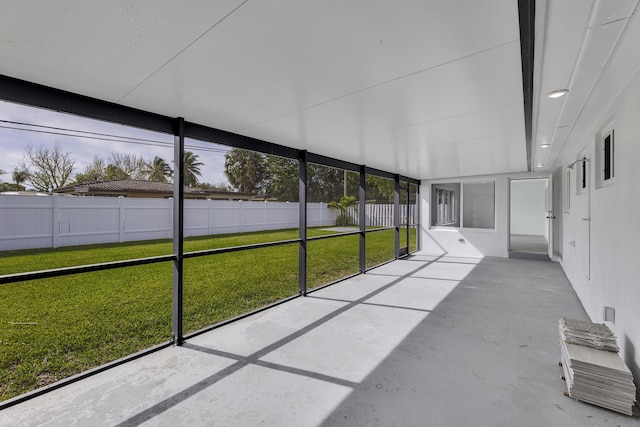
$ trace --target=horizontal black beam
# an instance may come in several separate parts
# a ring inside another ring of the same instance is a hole
[[[413,184],[420,185],[420,180],[419,180],[401,175],[399,177],[400,181],[408,182],[409,183]]]
[[[259,243],[247,245],[235,246],[223,248],[217,248],[213,249],[189,252],[183,254],[183,258],[193,258],[210,255],[219,254],[242,251],[246,250],[264,248],[268,247],[279,246],[289,244],[299,243],[301,239],[297,238],[295,239],[285,240],[270,242]]]
[[[309,237],[307,237],[307,241],[323,240],[326,239],[340,237],[353,235],[357,235],[361,233],[358,229],[357,231],[340,233],[325,235]]]
[[[381,170],[369,167],[365,167],[365,173],[367,174],[390,179],[394,179],[395,178],[395,174]]]
[[[159,256],[101,263],[77,266],[65,267],[53,269],[11,274],[0,276],[0,284],[12,283],[38,279],[50,278],[97,271],[134,266],[163,262],[172,261],[176,258],[174,255]]]
[[[109,122],[117,123],[164,133],[173,133],[173,127],[174,119],[169,117],[78,94],[26,81],[3,75],[0,75],[0,98],[7,101],[76,115]]]
[[[317,154],[307,153],[307,162],[312,163],[324,165],[331,167],[352,171],[359,172],[360,168],[360,165],[353,163]]]
[[[366,233],[370,233],[382,231],[389,230],[395,230],[395,227],[380,227],[382,228],[368,229],[367,228]]]
[[[236,148],[240,148],[293,159],[298,159],[298,150],[293,148],[238,134],[193,123],[185,122],[185,137],[211,142]]]

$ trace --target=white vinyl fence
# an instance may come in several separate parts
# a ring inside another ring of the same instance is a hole
[[[108,197],[25,196],[20,195],[0,195],[0,251],[39,248],[44,248],[168,238],[172,237],[173,214],[172,199]],[[184,236],[206,235],[297,228],[299,223],[299,203],[281,202],[260,202],[213,200],[185,200],[184,217]],[[322,203],[309,203],[307,208],[309,227],[335,225],[337,211]]]
[[[390,227],[394,226],[394,204],[365,204],[365,226],[378,227]],[[346,214],[349,218],[352,225],[359,225],[358,206],[353,206],[348,208],[347,209]],[[416,224],[416,206],[413,204],[408,207],[409,208],[408,212],[409,224]],[[400,205],[400,213],[401,223],[403,223],[407,217],[407,205]]]

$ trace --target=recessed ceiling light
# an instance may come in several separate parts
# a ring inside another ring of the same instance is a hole
[[[540,145],[540,148],[546,148],[550,147],[551,144],[547,143],[544,143]]]
[[[554,98],[559,98],[565,95],[570,91],[566,89],[562,89],[560,90],[553,91],[545,95],[549,98],[556,99]]]
[[[537,166],[539,168],[543,167],[543,164],[542,163],[538,163]]]

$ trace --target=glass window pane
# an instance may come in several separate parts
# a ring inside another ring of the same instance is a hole
[[[441,226],[460,227],[460,189],[461,187],[459,183],[443,183],[441,184],[432,184],[431,191],[431,226]]]
[[[468,228],[480,228],[491,229],[495,228],[495,205],[494,182],[487,182],[485,183],[465,183],[463,186],[463,208],[464,212],[463,227]]]

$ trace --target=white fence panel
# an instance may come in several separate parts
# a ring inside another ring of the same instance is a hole
[[[220,234],[237,233],[242,231],[242,201],[210,201],[213,205],[213,215],[212,224],[209,234]]]
[[[365,225],[369,227],[394,227],[394,204],[367,204],[365,207]],[[347,208],[346,214],[351,220],[353,225],[359,225],[358,206]],[[415,205],[409,205],[409,224],[415,224],[416,222],[415,211],[416,213]],[[401,224],[407,216],[407,206],[403,204],[399,206],[400,208],[400,212]]]
[[[261,231],[266,230],[268,226],[266,222],[266,216],[267,202],[245,202],[241,202],[242,216],[241,214],[242,222],[242,230],[246,232]]]
[[[53,213],[58,212],[58,219],[54,221],[54,231],[58,236],[54,241],[54,247],[102,243],[118,242],[120,231],[120,199],[104,197],[88,203],[80,198],[53,196],[54,202],[57,206]]]
[[[307,206],[307,227],[317,227],[322,226],[335,225],[338,212],[336,209],[331,209],[327,207],[327,204],[321,202],[319,203],[309,203]]]
[[[205,200],[203,204],[201,200],[188,200],[184,200],[183,227],[184,236],[189,236],[206,235],[210,233],[211,212],[211,200]]]
[[[172,237],[172,214],[173,204],[171,199],[120,198],[122,204],[121,219],[121,242],[130,241],[159,239]]]
[[[0,195],[0,250],[10,250],[52,247],[171,238],[172,232],[173,199],[160,199],[96,197],[32,196]],[[215,200],[185,200],[184,217],[184,236],[208,235],[295,228],[299,225],[299,204],[287,202],[258,202]],[[308,226],[329,226],[335,224],[337,211],[322,203],[308,203]]]
[[[14,250],[47,247],[53,247],[53,197],[37,196],[0,195],[0,250]]]

